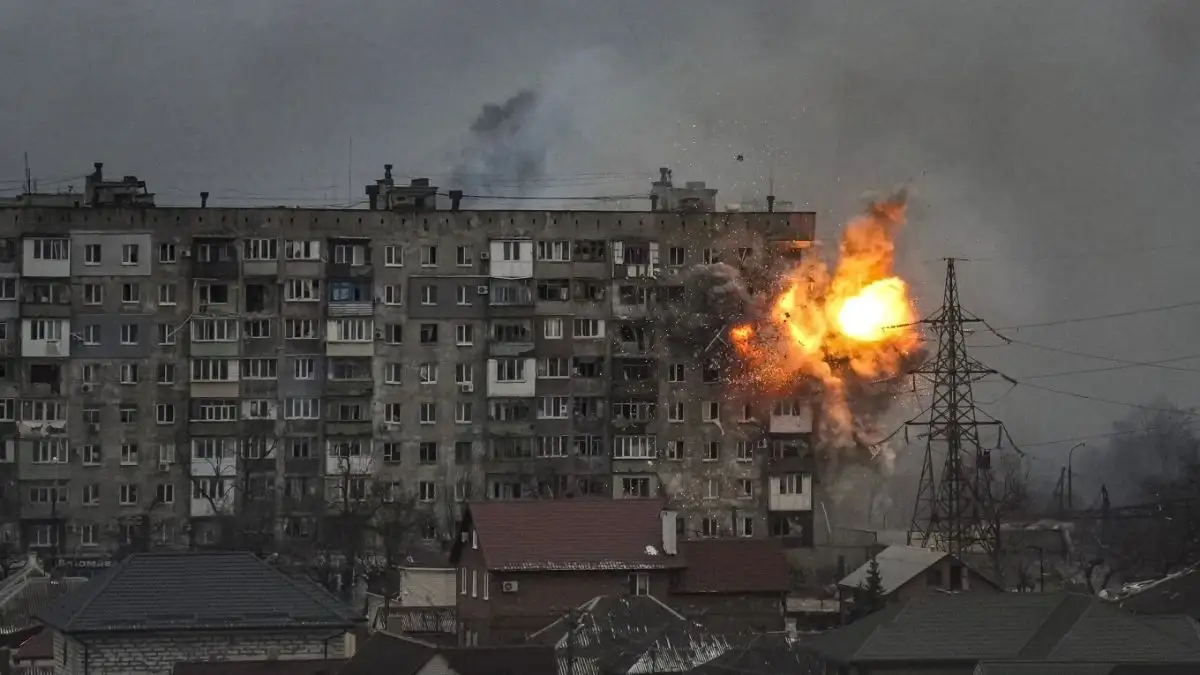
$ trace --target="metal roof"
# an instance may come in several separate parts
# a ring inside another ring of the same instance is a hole
[[[875,559],[878,563],[884,594],[890,593],[903,585],[946,557],[948,553],[931,549],[909,546],[894,545],[888,547],[876,555]],[[857,569],[838,582],[838,586],[856,588],[866,584],[870,561]]]

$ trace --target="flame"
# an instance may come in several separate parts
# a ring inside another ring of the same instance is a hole
[[[896,231],[905,219],[905,197],[901,195],[871,205],[866,213],[848,223],[840,240],[838,261],[831,267],[817,259],[806,260],[789,274],[771,303],[767,321],[731,328],[728,336],[756,383],[777,392],[794,391],[804,380],[816,380],[822,385],[824,416],[849,427],[852,419],[845,398],[846,378],[851,375],[866,381],[886,380],[902,375],[903,360],[920,347],[920,337],[915,327],[915,315],[906,284],[893,270]]]

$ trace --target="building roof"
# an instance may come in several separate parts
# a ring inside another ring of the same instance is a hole
[[[181,662],[174,665],[173,675],[336,675],[348,661],[341,659],[272,659],[274,660],[240,661]]]
[[[338,674],[341,675],[414,675],[434,657],[439,656],[447,661],[457,675],[557,675],[556,657],[553,648],[545,645],[533,645],[494,647],[460,647],[442,646],[380,631],[372,635]]]
[[[683,555],[665,555],[662,551],[662,517],[663,503],[657,500],[519,500],[470,503],[464,515],[464,527],[473,523],[486,566],[493,571],[574,571],[658,569],[683,567]],[[461,537],[455,544],[452,560],[457,561],[464,543]]]
[[[48,630],[42,629],[22,642],[13,657],[15,660],[22,661],[48,660],[53,659],[53,633]]]
[[[733,539],[707,539],[683,541],[678,544],[687,565],[681,575],[678,587],[671,589],[677,593],[786,593],[791,587],[791,574],[782,543],[779,539],[759,539],[737,538]]]
[[[689,675],[773,674],[804,675],[822,675],[826,672],[823,664],[810,653],[797,648],[797,642],[786,634],[776,633],[760,633],[746,639],[736,647],[693,669]]]
[[[875,557],[878,564],[884,594],[891,593],[948,556],[946,552],[925,548],[900,545],[892,545],[879,552]],[[858,588],[866,583],[870,562],[867,562],[838,582],[839,587]]]
[[[1116,602],[1125,609],[1142,614],[1186,614],[1196,619],[1200,619],[1200,566],[1192,566],[1157,580],[1141,584],[1117,598]]]
[[[1176,624],[1156,620],[1146,621],[1091,596],[1067,594],[964,594],[923,594],[870,615],[843,628],[812,637],[807,646],[828,659],[844,663],[897,662],[964,662],[1012,660],[1040,661],[1173,662],[1200,663],[1200,634],[1191,618],[1175,617]]]
[[[652,596],[609,595],[596,597],[577,608],[575,615],[577,623],[575,630],[571,632],[566,616],[530,636],[530,642],[554,646],[559,654],[560,672],[566,675],[598,675],[602,673],[620,673],[628,675],[687,672],[731,650],[730,642],[723,636],[710,633]],[[574,664],[567,663],[568,639]]]
[[[364,620],[361,614],[312,582],[288,576],[248,552],[207,552],[203,553],[142,553],[131,555],[37,614],[35,618],[65,633],[198,629],[247,629],[319,627],[351,628]]]

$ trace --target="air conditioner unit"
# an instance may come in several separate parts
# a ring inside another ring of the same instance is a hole
[[[468,382],[459,384],[459,389],[461,393],[473,393],[474,389],[473,383]]]
[[[477,286],[477,295],[488,295],[489,291],[489,287],[485,285]]]
[[[183,258],[189,258],[192,256],[192,252],[190,248],[185,247],[179,250],[179,256]]]
[[[486,251],[484,251],[479,253],[479,259],[482,261],[486,261],[490,259],[490,253]]]
[[[502,581],[501,588],[502,592],[507,593],[517,593],[519,586],[517,581]]]

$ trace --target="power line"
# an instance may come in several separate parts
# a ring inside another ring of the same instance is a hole
[[[1017,385],[1066,396],[1092,401],[1150,411],[1186,414],[1190,416],[1197,414],[1191,410],[1174,409],[1133,403],[1074,392],[1017,380]]]
[[[1010,325],[1001,327],[995,330],[1017,330],[1027,328],[1054,326],[1125,317],[1200,306],[1200,300],[1169,305],[1145,308],[1105,314],[1054,320],[1040,322]]]
[[[1101,372],[1138,367],[1150,367],[1182,372],[1200,373],[1200,368],[1194,368],[1168,365],[1171,363],[1200,358],[1200,354],[1193,354],[1165,359],[1148,361],[1136,361],[1064,348],[1053,347],[1016,339],[1005,336],[999,336],[1008,343],[1049,352],[1059,353],[1086,358],[1095,359],[1120,364],[1116,366],[1088,369],[1083,369],[1030,376],[1023,379],[1038,379],[1093,372]]]

